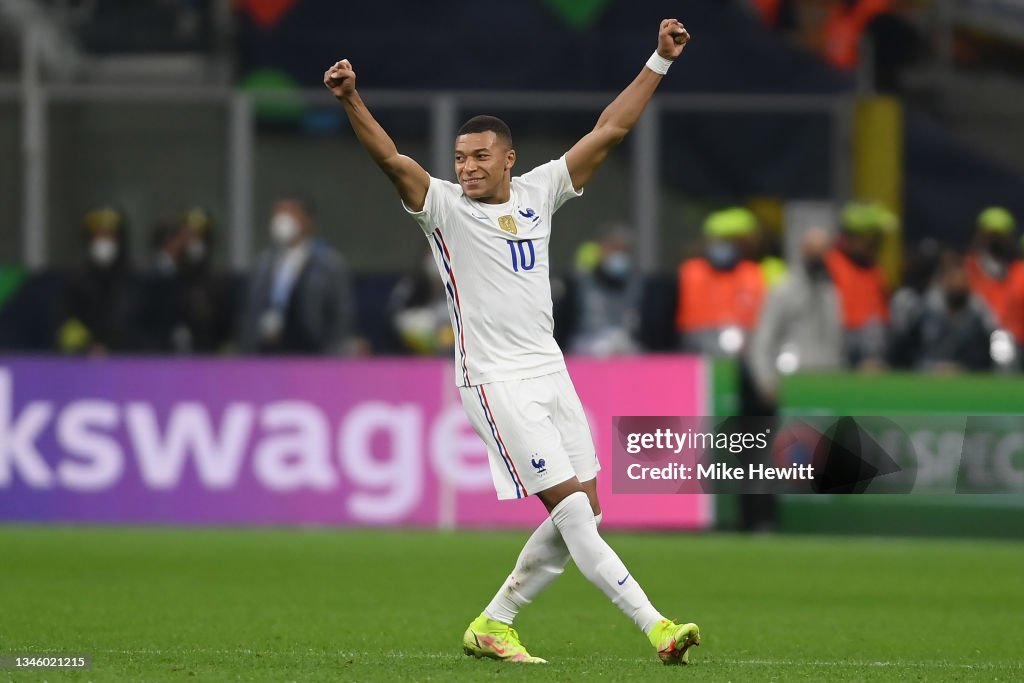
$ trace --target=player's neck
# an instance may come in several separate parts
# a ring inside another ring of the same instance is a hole
[[[495,194],[489,197],[479,199],[478,201],[485,204],[489,204],[498,205],[508,203],[511,199],[511,183],[506,182],[502,186]]]

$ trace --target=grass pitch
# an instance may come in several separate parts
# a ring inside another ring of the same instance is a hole
[[[229,530],[0,527],[0,654],[88,654],[93,661],[89,672],[0,672],[0,680],[191,681],[264,680],[447,681],[872,680],[1024,680],[1024,544],[978,542],[811,538],[608,534],[608,539],[665,615],[700,623],[703,639],[688,668],[661,666],[644,637],[573,568],[521,615],[516,625],[530,651],[552,662],[541,668],[467,659],[461,652],[461,634],[507,574],[526,535],[522,533],[458,533],[304,530]]]

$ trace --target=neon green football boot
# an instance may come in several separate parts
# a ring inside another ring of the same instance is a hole
[[[648,633],[651,644],[657,649],[658,655],[664,664],[689,664],[689,647],[700,645],[699,627],[693,623],[679,625],[667,619],[663,619]]]
[[[481,613],[469,626],[465,632],[463,640],[463,649],[466,655],[481,658],[485,657],[500,660],[519,663],[548,663],[544,659],[530,655],[520,641],[518,634],[515,629],[504,623],[492,620]]]

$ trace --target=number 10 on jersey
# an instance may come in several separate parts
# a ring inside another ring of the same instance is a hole
[[[525,240],[506,240],[510,250],[513,272],[519,272],[519,270],[528,271],[534,268],[536,260],[534,247],[531,239]]]

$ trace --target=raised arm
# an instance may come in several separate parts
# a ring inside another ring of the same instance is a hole
[[[676,18],[661,21],[657,51],[630,85],[626,87],[602,113],[594,129],[575,144],[566,155],[567,164],[574,189],[581,190],[589,183],[597,169],[605,160],[610,150],[623,140],[639,119],[655,91],[668,67],[682,52],[690,37],[684,26]]]
[[[391,180],[405,205],[413,211],[423,210],[430,179],[428,173],[413,159],[399,153],[395,143],[368,110],[355,88],[356,74],[348,59],[336,63],[324,73],[324,84],[343,105],[351,125],[359,141],[377,164]]]

